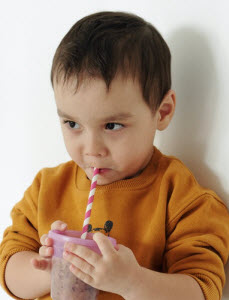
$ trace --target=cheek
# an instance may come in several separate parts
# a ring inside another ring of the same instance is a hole
[[[79,151],[79,149],[77,147],[76,143],[74,143],[75,139],[74,138],[71,134],[67,133],[66,130],[62,130],[63,134],[63,137],[66,149],[69,154],[72,158],[77,156],[77,155]]]
[[[64,142],[67,149],[69,150],[70,149],[72,145],[70,136],[67,134],[65,130],[62,130]]]
[[[140,154],[141,157],[142,152],[142,148],[134,142],[134,143],[129,140],[128,141],[122,144],[117,147],[117,145],[110,151],[113,153],[112,155],[115,161],[123,167],[132,164],[134,164],[134,162]]]
[[[125,138],[127,139],[123,140],[123,142],[122,147],[126,153],[127,154],[132,155],[137,152],[138,153],[144,152],[144,150],[150,142],[151,139],[152,141],[152,135],[147,134],[144,129],[141,131],[135,132],[131,132],[133,133]]]
[[[128,164],[131,160],[135,160],[138,161],[138,160],[143,158],[148,155],[148,153],[152,150],[154,138],[154,132],[150,131],[152,132],[138,133],[137,135],[133,135],[125,140],[125,141],[119,149],[115,148],[116,153],[115,156],[121,160],[124,164]]]

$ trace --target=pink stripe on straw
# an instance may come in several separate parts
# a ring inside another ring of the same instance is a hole
[[[92,183],[90,189],[91,190],[94,188],[96,188],[97,181],[96,181]],[[97,173],[96,172],[96,174],[97,174]],[[94,174],[93,175],[94,177]],[[92,178],[92,180],[93,180],[93,179]]]
[[[90,217],[91,213],[91,211],[90,209],[87,213],[86,211],[85,218],[85,219],[89,217]]]
[[[88,226],[90,218],[92,207],[93,202],[94,198],[94,195],[97,183],[97,177],[99,173],[99,169],[95,168],[94,169],[93,176],[91,185],[90,190],[89,196],[86,210],[83,227],[81,238],[84,239],[86,239],[87,235]],[[92,193],[94,194],[90,195]]]
[[[88,200],[88,204],[89,204],[93,202],[93,196],[91,196]]]

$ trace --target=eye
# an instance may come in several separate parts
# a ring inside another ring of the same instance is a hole
[[[124,125],[117,123],[107,123],[105,127],[110,131],[116,131],[121,128],[125,126]],[[65,124],[67,124],[69,129],[79,129],[79,124],[73,121],[66,120],[62,122]]]
[[[65,124],[68,124],[68,128],[69,127],[72,129],[78,129],[76,128],[75,127],[76,123],[77,125],[79,124],[73,121],[69,121],[67,120],[62,122]]]
[[[106,125],[106,129],[112,130],[112,131],[116,131],[118,129],[116,128],[116,130],[113,130],[115,127],[115,126],[119,126],[124,127],[122,124],[116,123],[107,123]]]

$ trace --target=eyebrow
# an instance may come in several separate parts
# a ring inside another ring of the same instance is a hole
[[[108,116],[101,120],[102,121],[106,122],[110,121],[121,120],[126,120],[134,117],[134,115],[128,112],[122,112],[124,113],[119,113],[112,115]],[[63,112],[59,109],[57,109],[57,113],[59,116],[60,117],[66,118],[72,120],[76,119],[74,117],[67,114]]]

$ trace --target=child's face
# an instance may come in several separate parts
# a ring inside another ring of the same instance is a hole
[[[103,80],[99,79],[92,80],[82,85],[77,93],[73,94],[74,84],[70,83],[64,87],[60,84],[54,87],[55,98],[62,129],[64,139],[67,150],[73,161],[83,169],[89,179],[92,179],[94,167],[110,169],[102,171],[98,176],[97,184],[102,185],[109,184],[115,181],[136,176],[145,168],[152,156],[153,152],[153,143],[157,125],[157,113],[154,117],[149,108],[144,101],[142,97],[139,85],[131,79],[124,81],[120,76],[112,81],[110,92],[106,94],[106,86]],[[132,115],[128,117],[125,115]]]

